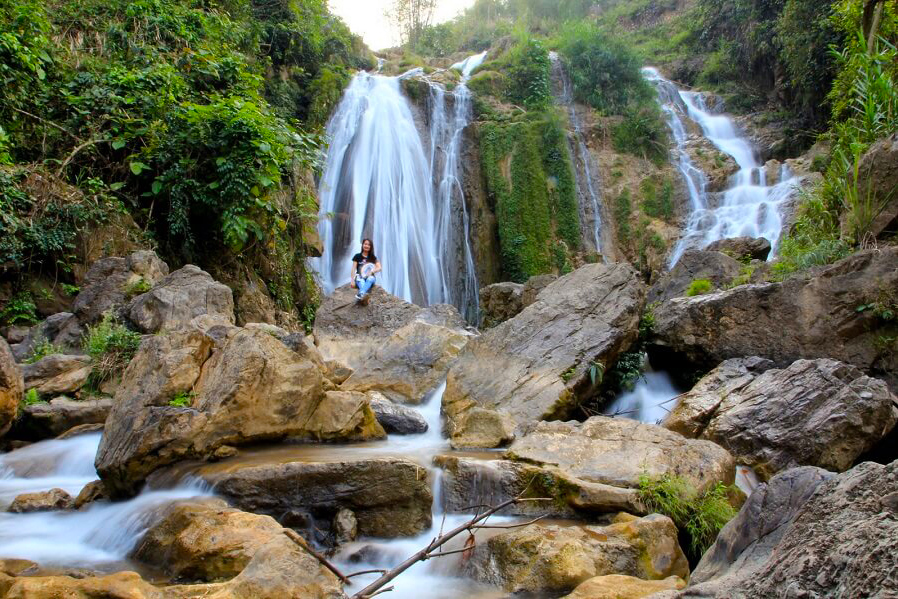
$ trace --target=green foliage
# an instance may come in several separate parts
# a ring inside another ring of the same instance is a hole
[[[192,390],[190,391],[182,391],[176,394],[168,403],[169,406],[174,407],[186,408],[192,407],[193,400],[197,394]]]
[[[25,406],[34,405],[34,404],[43,403],[36,388],[31,388],[25,392],[21,403]]]
[[[614,207],[614,215],[619,241],[623,244],[629,243],[632,232],[630,222],[631,212],[632,210],[629,190],[625,188],[616,199]]]
[[[39,339],[33,346],[30,354],[24,361],[25,363],[32,364],[42,359],[47,356],[64,352],[63,348],[45,339]]]
[[[668,159],[668,130],[662,118],[660,110],[656,105],[647,105],[639,108],[632,107],[628,108],[623,121],[614,127],[612,134],[612,138],[615,149],[620,152],[627,153],[650,160],[659,166]]]
[[[709,293],[713,290],[713,285],[709,279],[697,279],[692,281],[687,289],[686,294],[687,297],[692,297]]]
[[[126,290],[126,295],[133,296],[148,292],[152,287],[147,280],[142,277],[128,285]]]
[[[102,383],[120,374],[128,364],[136,353],[141,341],[141,334],[128,330],[125,326],[115,321],[111,313],[106,313],[100,322],[88,328],[84,343],[84,348],[91,358],[93,365],[88,384],[89,388],[98,389]]]
[[[511,50],[504,59],[507,84],[505,91],[505,98],[512,103],[517,104],[529,110],[545,109],[551,104],[552,98],[550,82],[550,63],[548,52],[541,42],[528,36],[524,36]]]
[[[650,178],[646,178],[641,182],[640,186],[642,193],[642,210],[648,216],[670,222],[674,215],[674,206],[673,202],[674,190],[673,182],[668,178],[664,178],[659,188],[654,180]]]
[[[36,306],[30,294],[24,293],[19,293],[11,298],[3,307],[0,311],[0,323],[11,325],[15,324],[26,325],[31,325],[38,321]]]
[[[649,510],[670,517],[680,531],[688,540],[686,551],[692,563],[696,562],[715,540],[721,528],[736,515],[736,511],[730,503],[728,495],[733,492],[732,488],[719,483],[704,493],[699,493],[690,483],[679,477],[667,474],[655,477],[644,474],[640,476],[639,496]]]

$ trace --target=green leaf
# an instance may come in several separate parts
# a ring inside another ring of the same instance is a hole
[[[139,162],[135,161],[130,163],[130,168],[131,172],[135,175],[139,175],[143,171],[149,168],[146,164]]]
[[[117,191],[123,188],[125,184],[121,182],[117,182],[110,185],[110,189],[113,191]]]
[[[269,177],[265,176],[260,176],[260,181],[263,186],[263,187],[267,187],[272,186],[273,182]]]
[[[266,153],[270,152],[271,148],[270,144],[266,142],[262,142],[259,146],[259,148],[261,152]]]
[[[119,150],[123,148],[126,144],[127,143],[126,141],[121,139],[117,139],[112,142],[111,145],[114,150]]]
[[[157,179],[153,182],[151,187],[152,191],[153,194],[157,194],[161,191],[163,186],[161,181]]]

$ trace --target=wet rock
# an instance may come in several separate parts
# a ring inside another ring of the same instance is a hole
[[[686,586],[686,582],[678,576],[673,576],[660,580],[645,580],[631,576],[617,575],[608,575],[591,578],[577,586],[572,593],[567,595],[562,599],[641,599],[650,597],[659,592],[669,590],[680,590]]]
[[[95,261],[85,276],[79,293],[75,299],[72,310],[81,326],[86,326],[100,321],[106,312],[116,312],[124,306],[135,290],[155,285],[169,273],[168,267],[153,251],[142,250],[133,253],[127,257],[108,257]]]
[[[161,331],[174,331],[188,327],[193,319],[204,314],[219,319],[224,323],[233,325],[235,321],[233,295],[230,288],[216,281],[206,272],[194,265],[188,265],[165,277],[150,291],[134,298],[127,307],[127,312],[130,319],[139,330],[145,333],[155,333]]]
[[[84,486],[75,499],[73,505],[74,509],[79,509],[96,501],[104,500],[109,498],[104,485],[99,479],[91,482]]]
[[[197,474],[216,488],[217,493],[239,508],[256,513],[270,515],[279,520],[301,505],[311,515],[319,529],[327,531],[340,509],[350,509],[358,520],[358,535],[388,538],[414,535],[426,530],[431,524],[432,497],[426,469],[411,461],[394,458],[381,458],[339,462],[292,462],[281,464],[243,465],[227,463],[202,468]]]
[[[523,292],[523,284],[508,282],[502,282],[490,285],[480,289],[480,310],[484,329],[491,328],[519,314],[523,308],[522,298]]]
[[[745,285],[726,291],[690,298],[676,298],[663,303],[655,311],[655,350],[674,359],[684,359],[694,365],[712,367],[729,358],[756,356],[770,359],[782,368],[801,358],[831,358],[851,364],[885,380],[893,389],[898,389],[898,358],[876,341],[883,333],[883,322],[870,310],[859,310],[860,306],[870,305],[883,300],[883,290],[898,288],[898,248],[886,247],[879,250],[862,251],[830,266],[812,272],[812,276],[792,278],[780,283]]]
[[[339,510],[334,518],[332,526],[337,544],[343,544],[354,541],[358,535],[358,522],[354,513],[350,510],[344,508]]]
[[[889,137],[879,140],[864,154],[859,165],[858,189],[862,197],[870,193],[875,205],[882,208],[881,213],[874,220],[870,229],[873,236],[880,236],[884,233],[898,231],[898,133],[894,133]]]
[[[24,392],[24,384],[22,374],[8,345],[5,340],[0,339],[0,436],[4,435],[8,430],[16,417],[18,406]]]
[[[65,431],[57,436],[57,440],[61,440],[84,434],[99,432],[103,431],[105,422],[103,423],[84,424],[75,426]]]
[[[508,458],[535,464],[554,465],[571,477],[601,484],[634,489],[639,487],[640,475],[658,476],[666,474],[676,475],[688,481],[701,493],[719,483],[732,484],[735,477],[735,460],[725,449],[709,441],[687,439],[662,427],[626,419],[595,416],[582,423],[572,422],[541,422],[526,428],[510,447],[506,454]]]
[[[583,267],[547,286],[539,295],[537,301],[512,319],[501,324],[468,343],[449,373],[443,404],[452,443],[458,447],[495,447],[507,442],[518,424],[545,419],[565,418],[578,406],[582,399],[595,392],[600,380],[594,374],[600,367],[610,367],[635,340],[646,291],[636,272],[628,265],[591,264]]]
[[[22,494],[17,495],[6,511],[13,513],[26,513],[42,511],[61,510],[66,510],[74,508],[74,500],[64,489],[55,488],[48,491]]]
[[[718,251],[696,250],[686,250],[674,267],[662,275],[649,291],[648,302],[652,303],[678,297],[685,297],[692,282],[701,279],[710,281],[714,288],[723,288],[742,273],[742,264],[732,257]]]
[[[454,307],[445,305],[437,305],[422,310],[409,322],[385,338],[373,344],[365,357],[341,386],[345,390],[364,392],[377,391],[393,401],[420,404],[427,394],[442,382],[450,366],[474,334],[468,331],[466,323]]]
[[[18,439],[37,441],[57,437],[76,427],[84,425],[103,425],[113,406],[113,398],[105,398],[75,400],[65,397],[57,397],[46,403],[41,403],[24,406],[11,434]],[[79,434],[84,429],[79,429]]]
[[[369,395],[371,407],[378,421],[387,433],[406,435],[425,433],[428,429],[428,425],[421,413],[412,408],[396,404],[377,392],[371,392]]]
[[[753,467],[763,477],[768,478],[777,472],[801,465],[812,465],[835,471],[844,471],[851,467],[859,456],[869,450],[894,427],[898,416],[898,403],[884,382],[866,376],[856,368],[833,360],[797,360],[786,369],[749,370],[744,364],[752,360],[732,360],[725,362],[683,397],[663,425],[689,436],[711,440],[728,449],[739,462]]]
[[[74,578],[70,576],[33,576],[11,577],[0,574],[0,590],[7,589],[4,599],[57,599],[61,597],[83,599],[165,599],[165,594],[149,583],[145,581],[136,572],[119,572],[119,573],[98,577]]]
[[[771,251],[771,244],[766,238],[740,237],[725,239],[714,242],[705,248],[708,251],[715,251],[724,253],[738,260],[743,261],[757,260],[766,261]]]
[[[90,357],[83,355],[51,354],[31,364],[23,364],[22,371],[26,390],[34,388],[42,395],[48,395],[64,393],[72,393],[80,389],[87,381],[92,369]]]
[[[898,534],[898,520],[887,502],[898,490],[898,462],[882,465],[866,462],[838,476],[810,467],[784,471],[754,492],[735,519],[728,523],[696,569],[690,586],[677,596],[688,599],[703,597],[746,599],[757,597],[887,597],[898,595],[898,574],[894,567],[894,544]]]
[[[323,375],[317,365],[301,356],[267,333],[234,327],[213,349],[213,340],[199,331],[188,331],[146,338],[125,373],[98,452],[96,464],[101,477],[115,495],[133,494],[146,476],[159,467],[187,458],[206,458],[223,445],[237,446],[294,436],[303,437],[356,440],[383,436],[383,431],[364,399],[325,394]],[[170,406],[169,402],[179,393],[190,399],[190,407]]]
[[[496,585],[511,593],[568,593],[585,581],[597,576],[620,574],[645,579],[663,579],[670,576],[689,577],[688,562],[677,541],[677,530],[672,521],[665,516],[654,514],[642,518],[621,514],[612,525],[604,526],[559,526],[535,524],[500,534],[477,546],[464,571],[480,581]]]

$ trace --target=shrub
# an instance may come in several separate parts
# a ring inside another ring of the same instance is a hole
[[[174,407],[191,407],[193,400],[196,395],[194,391],[183,391],[176,394],[168,403],[169,406]]]
[[[520,105],[529,110],[546,108],[551,104],[552,98],[550,83],[550,63],[548,52],[541,42],[524,35],[517,45],[511,50],[506,58],[507,64],[505,71],[507,78],[507,83],[505,95],[508,101]]]
[[[631,107],[627,109],[624,120],[612,129],[612,140],[616,150],[650,160],[657,165],[663,164],[668,159],[668,129],[662,118],[660,109],[655,104],[639,107]]]
[[[631,203],[629,190],[625,188],[618,197],[615,202],[614,215],[619,239],[622,244],[626,244],[630,241],[631,233],[630,219],[631,211]]]
[[[31,325],[38,321],[36,305],[29,294],[25,293],[19,293],[11,298],[6,304],[0,312],[0,323],[9,324],[18,324]]]
[[[686,294],[688,297],[692,297],[708,293],[713,290],[713,286],[710,280],[706,279],[697,279],[692,281],[687,290]]]
[[[115,321],[111,313],[106,313],[100,322],[88,329],[84,344],[84,348],[90,356],[93,362],[93,367],[87,386],[97,390],[101,384],[111,379],[125,369],[137,351],[141,340],[141,334],[128,330],[125,326]]]
[[[36,388],[31,388],[24,393],[22,401],[22,404],[26,406],[33,405],[38,403],[42,403],[43,401],[40,397],[38,392]]]
[[[729,495],[734,489],[719,483],[704,493],[699,493],[690,483],[679,477],[666,474],[659,477],[652,477],[644,473],[640,478],[639,496],[649,510],[670,517],[687,541],[686,552],[692,563],[696,562],[715,540],[721,528],[736,515],[736,511],[730,503]]]
[[[45,339],[39,339],[32,348],[30,355],[23,361],[27,364],[32,364],[49,355],[61,353],[64,349],[57,345],[56,345]]]
[[[142,276],[139,279],[128,285],[126,291],[126,295],[133,296],[141,294],[150,291],[152,287]]]

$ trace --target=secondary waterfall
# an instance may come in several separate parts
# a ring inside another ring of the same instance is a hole
[[[642,70],[645,78],[654,84],[658,91],[660,104],[667,117],[676,144],[673,159],[684,179],[690,198],[691,212],[682,236],[671,254],[669,267],[673,267],[686,249],[702,249],[717,240],[741,236],[764,237],[770,241],[773,249],[770,255],[774,256],[783,226],[782,207],[790,198],[798,181],[785,165],[781,167],[776,184],[767,183],[768,175],[764,165],[760,164],[750,143],[738,133],[734,122],[728,116],[710,113],[702,93],[684,91],[661,76],[657,69],[648,67]],[[703,134],[717,149],[733,158],[739,168],[722,194],[708,194],[707,189],[707,178],[692,162],[687,149],[689,138],[685,118],[699,126]]]
[[[572,129],[568,136],[569,152],[574,162],[575,179],[580,211],[580,221],[583,227],[582,236],[587,247],[593,247],[598,254],[602,255],[601,183],[597,189],[594,173],[598,174],[598,169],[593,163],[593,158],[585,142],[582,123],[576,109],[573,99],[573,88],[569,75],[558,54],[555,51],[548,53],[552,64],[553,84],[553,93],[557,103],[566,108],[570,125]]]
[[[390,293],[417,304],[452,303],[470,320],[476,320],[479,299],[475,265],[470,244],[470,222],[460,182],[460,150],[462,133],[471,118],[470,93],[463,82],[485,57],[485,52],[457,65],[464,78],[451,94],[455,102],[450,118],[444,90],[431,83],[430,153],[425,151],[409,103],[400,90],[400,79],[423,74],[419,68],[396,78],[360,73],[353,78],[327,128],[329,146],[324,172],[319,184],[320,210],[319,232],[326,251],[316,264],[326,293],[350,280],[350,257],[357,251],[363,237],[372,238],[383,269],[378,281]]]

